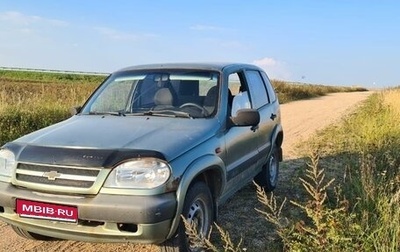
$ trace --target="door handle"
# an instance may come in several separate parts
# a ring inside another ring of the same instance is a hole
[[[270,119],[273,120],[277,117],[277,115],[273,113],[271,113]]]

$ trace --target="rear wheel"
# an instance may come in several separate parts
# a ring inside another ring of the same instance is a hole
[[[196,227],[198,234],[204,237],[208,235],[210,229],[213,222],[213,204],[212,197],[210,191],[208,187],[204,182],[198,182],[191,186],[186,195],[182,214],[190,223],[194,223]],[[181,221],[178,228],[176,236],[165,242],[160,246],[160,250],[165,252],[192,251],[201,251],[203,250],[191,247],[186,234],[184,225],[183,221]]]
[[[27,231],[16,226],[12,226],[12,228],[16,234],[17,234],[21,237],[22,237],[26,239],[36,240],[47,241],[56,240],[55,238],[47,236],[42,235],[28,231]]]
[[[269,192],[273,191],[276,187],[278,179],[279,169],[279,157],[278,148],[275,144],[272,150],[272,152],[266,163],[263,167],[261,172],[254,179],[257,184],[263,187],[264,187],[265,191]]]

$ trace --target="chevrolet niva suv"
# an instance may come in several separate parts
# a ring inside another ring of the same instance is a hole
[[[278,99],[265,72],[256,66],[244,64],[155,64],[126,68],[113,73],[101,84],[82,107],[77,107],[73,116],[69,119],[29,134],[6,144],[0,148],[0,219],[10,225],[18,235],[26,238],[42,240],[58,238],[94,242],[130,242],[159,244],[162,251],[191,251],[181,216],[196,224],[199,235],[207,235],[216,218],[219,206],[229,197],[253,180],[270,192],[277,184],[279,163],[282,159],[282,149],[283,133]]]

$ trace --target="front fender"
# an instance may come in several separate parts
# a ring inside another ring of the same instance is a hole
[[[168,235],[167,239],[171,238],[175,234],[180,222],[181,215],[183,208],[185,197],[190,185],[194,180],[197,176],[206,171],[212,169],[217,169],[221,174],[221,191],[223,191],[226,183],[226,171],[224,163],[221,158],[215,155],[207,154],[209,155],[202,156],[197,159],[190,164],[182,176],[181,181],[176,192],[177,202],[177,206],[175,218],[173,219],[170,232]]]

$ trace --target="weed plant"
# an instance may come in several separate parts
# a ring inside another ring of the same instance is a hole
[[[348,212],[348,202],[336,195],[336,203],[334,207],[330,207],[327,203],[328,199],[328,194],[327,190],[335,180],[326,181],[324,170],[319,167],[318,162],[319,158],[317,154],[313,153],[305,171],[305,178],[300,179],[303,187],[307,193],[304,202],[290,201],[291,204],[300,209],[304,213],[301,219],[289,219],[285,217],[284,210],[286,197],[280,204],[273,193],[269,194],[265,193],[264,189],[256,184],[258,201],[262,203],[264,210],[256,209],[257,212],[264,216],[266,221],[274,225],[277,233],[282,240],[284,251],[349,251],[354,250],[358,251],[362,250],[362,238],[364,234],[357,220],[356,215]],[[192,245],[203,249],[207,251],[212,251],[216,252],[221,251],[237,252],[246,250],[242,245],[242,240],[236,243],[230,239],[230,235],[222,228],[215,224],[219,234],[219,239],[223,242],[213,242],[209,237],[201,237],[197,234],[195,225],[191,224],[184,220],[187,233]],[[216,244],[223,244],[218,247]]]

